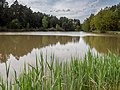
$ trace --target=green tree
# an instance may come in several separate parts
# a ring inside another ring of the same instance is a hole
[[[28,23],[27,22],[26,29],[29,29],[30,28],[30,24]]]
[[[44,29],[46,29],[48,27],[48,23],[47,18],[45,15],[42,20],[42,24]]]
[[[108,31],[114,31],[118,29],[118,19],[117,21],[118,17],[117,12],[113,11],[108,9],[109,10],[105,10],[97,14],[94,18],[91,23],[91,29],[93,24],[94,26],[94,28],[99,31],[103,32]]]
[[[0,0],[0,27],[2,28],[7,26],[7,28],[14,28],[12,29],[18,28],[22,29],[23,28],[31,28],[31,30],[35,28],[39,28],[44,27],[45,29],[54,27],[53,28],[53,30],[55,30],[54,28],[58,29],[59,27],[67,31],[74,30],[79,30],[81,29],[81,25],[79,20],[77,19],[69,19],[65,17],[60,17],[60,19],[54,16],[48,15],[38,12],[34,12],[29,8],[25,5],[19,4],[17,0],[9,7],[8,2],[7,4],[6,0]],[[92,13],[90,17],[86,19],[82,25],[82,29],[85,31],[92,31],[96,30],[101,32],[110,31],[114,31],[119,30],[120,32],[120,3],[111,7],[107,7],[104,9],[102,9],[94,16]]]
[[[82,26],[82,28],[83,30],[89,32],[87,31],[92,31],[90,27],[90,23],[94,16],[94,14],[91,14],[90,17],[85,20]]]
[[[83,30],[87,32],[90,31],[90,23],[89,19],[86,19],[83,24],[82,27]]]
[[[17,19],[13,19],[9,24],[9,28],[14,29],[19,29],[21,25],[20,24],[19,20]]]
[[[0,0],[0,26],[5,26],[8,22],[9,20],[8,19],[9,15],[8,10],[8,2],[5,1],[7,0]]]
[[[74,19],[73,24],[74,22],[74,27],[76,31],[80,31],[81,29],[81,27],[80,20],[76,19]]]
[[[52,16],[50,20],[50,25],[51,29],[53,26],[55,29],[56,25],[57,23],[58,25],[58,19],[54,16]]]
[[[80,31],[81,29],[82,28],[78,25],[76,25],[75,29],[76,31]]]
[[[56,30],[58,31],[62,30],[60,26],[57,24],[56,25]]]
[[[64,23],[68,22],[68,18],[64,17],[60,17],[59,22],[59,24],[63,29],[62,25],[63,27],[63,23],[66,24]]]

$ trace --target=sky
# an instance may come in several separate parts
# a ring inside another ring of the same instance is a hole
[[[27,5],[29,8],[30,6],[33,11],[38,11],[48,14],[57,16],[58,18],[61,17],[65,17],[63,16],[70,18],[74,19],[74,18],[82,20],[80,21],[83,22],[85,18],[89,17],[92,14],[90,13],[95,14],[102,8],[105,8],[107,6],[111,6],[119,3],[120,1],[120,0],[18,0],[19,3],[25,5]],[[15,0],[7,0],[6,1],[10,3],[8,4],[12,4]]]

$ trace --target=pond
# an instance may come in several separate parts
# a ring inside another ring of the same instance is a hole
[[[96,34],[81,32],[26,32],[22,33],[0,33],[0,62],[1,62],[0,66],[0,70],[1,74],[5,75],[5,71],[4,62],[12,64],[11,65],[11,70],[10,68],[11,78],[14,71],[13,69],[15,69],[18,73],[22,72],[23,67],[24,63],[28,63],[32,65],[36,64],[35,63],[36,57],[36,54],[39,58],[41,52],[42,52],[44,56],[48,55],[48,59],[53,53],[55,57],[55,58],[62,61],[68,60],[72,57],[83,58],[88,51],[89,49],[96,54],[97,53],[104,54],[108,52],[109,50],[113,53],[120,55],[120,37],[119,35],[103,34]]]

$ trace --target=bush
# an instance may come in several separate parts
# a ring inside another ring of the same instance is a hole
[[[14,19],[9,23],[8,27],[12,29],[20,29],[21,26],[19,20],[18,19]]]

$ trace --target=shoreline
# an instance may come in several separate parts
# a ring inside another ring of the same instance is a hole
[[[73,30],[57,30],[43,29],[45,30],[37,29],[0,29],[0,34],[1,32],[0,36],[2,33],[35,33],[39,32],[37,33],[44,32],[52,32],[52,33],[56,32],[54,33],[58,32],[56,33],[63,32],[78,32],[79,33],[80,32],[94,34],[105,34],[116,35],[120,35],[120,31],[110,31],[102,32],[98,31],[86,32],[82,30],[77,31]]]
[[[70,31],[74,32],[83,31],[81,30],[66,30],[62,29],[58,30],[55,28],[49,28],[45,29],[41,28],[36,29],[32,28],[28,29],[14,29],[4,28],[0,28],[0,32],[72,32]]]
[[[119,35],[120,33],[120,31],[107,31],[103,33],[98,31],[94,31],[90,33],[101,34],[110,34]]]

